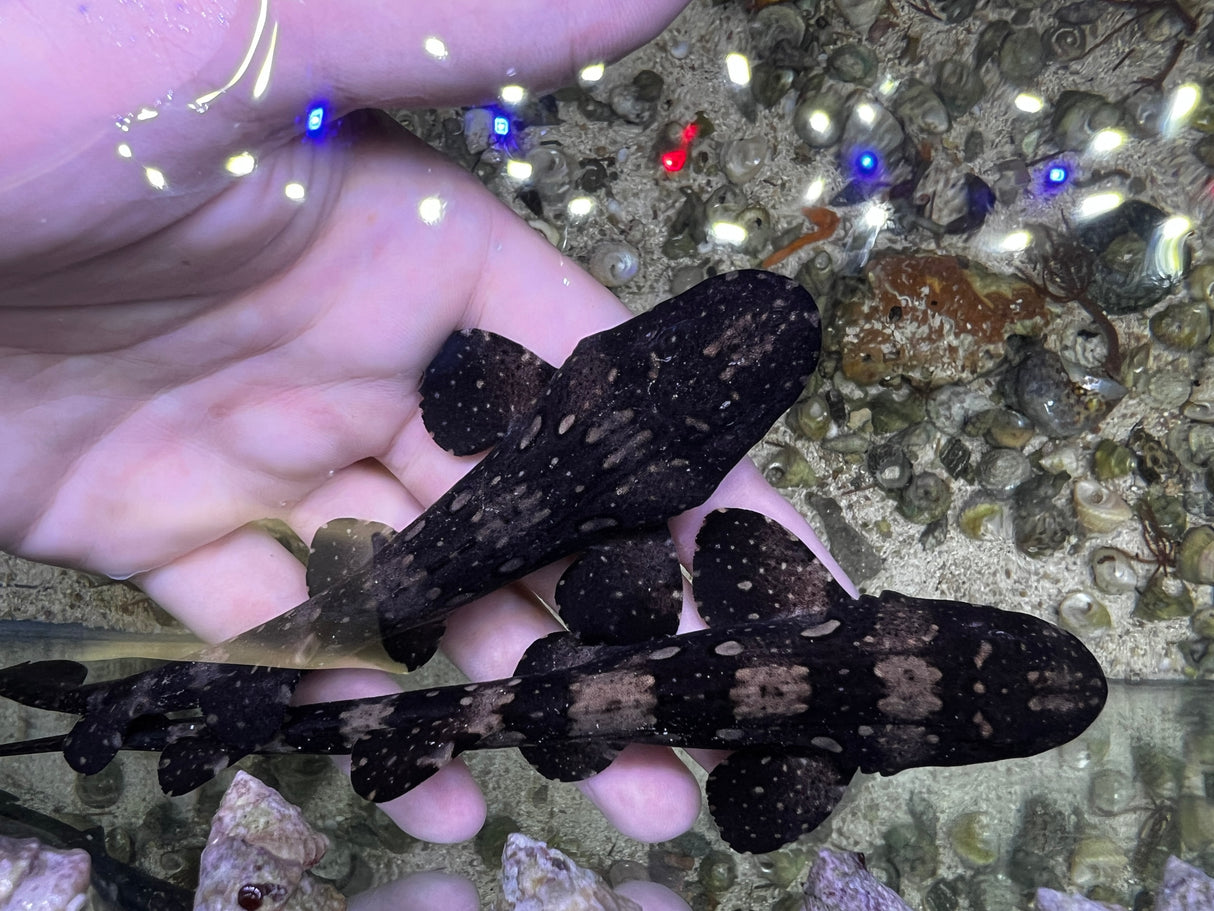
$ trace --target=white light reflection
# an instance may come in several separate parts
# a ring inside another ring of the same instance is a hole
[[[819,202],[825,192],[826,186],[826,182],[824,177],[819,176],[813,179],[808,186],[804,194],[804,202],[808,205],[814,205]]]
[[[1162,121],[1162,132],[1166,135],[1171,135],[1177,132],[1185,126],[1201,101],[1202,93],[1200,86],[1194,83],[1184,83],[1176,88],[1173,92]]]
[[[582,218],[591,214],[595,207],[595,202],[593,198],[588,196],[576,196],[569,200],[567,207],[567,212],[571,217]]]
[[[1089,143],[1089,151],[1095,154],[1107,154],[1119,148],[1124,142],[1126,137],[1124,132],[1115,128],[1104,128],[1095,133]]]
[[[823,136],[827,135],[831,129],[832,121],[830,114],[821,109],[815,109],[810,113],[809,120],[809,127],[816,133]]]
[[[733,222],[725,221],[718,221],[711,224],[710,231],[713,240],[719,243],[734,246],[739,246],[746,242],[748,234],[743,226]]]
[[[286,183],[283,190],[285,196],[291,201],[300,202],[306,198],[306,190],[303,184],[295,181]]]
[[[526,96],[526,91],[522,86],[515,84],[510,84],[502,87],[499,93],[500,100],[507,105],[516,105],[522,102]]]
[[[506,172],[509,177],[520,182],[528,180],[532,175],[533,171],[533,167],[529,162],[515,159],[510,159],[506,165]]]
[[[583,84],[593,84],[599,82],[602,78],[605,72],[605,65],[601,62],[588,65],[582,68],[578,75],[579,81]]]
[[[1105,191],[1087,195],[1081,200],[1078,207],[1077,217],[1081,219],[1089,219],[1109,212],[1120,206],[1124,201],[1124,195],[1118,191]]]
[[[855,107],[854,112],[860,121],[866,126],[870,126],[876,121],[876,112],[873,106],[867,102],[862,102]]]
[[[135,119],[139,121],[147,121],[156,118],[159,112],[153,108],[144,107],[135,115]]]
[[[428,225],[434,225],[442,220],[445,209],[445,203],[439,196],[427,196],[419,201],[417,211],[422,222]]]
[[[899,81],[891,76],[885,76],[876,91],[883,97],[889,97],[896,91],[900,84]]]
[[[1193,228],[1191,220],[1183,216],[1172,216],[1159,225],[1151,239],[1149,261],[1153,266],[1157,274],[1178,278],[1183,274],[1185,262],[1184,249],[1184,240]]]
[[[1044,103],[1043,99],[1036,95],[1029,93],[1020,93],[1015,98],[1013,102],[1014,106],[1020,111],[1024,113],[1039,113],[1044,107]]]
[[[740,53],[734,52],[726,55],[725,61],[728,78],[735,86],[747,86],[751,80],[751,74],[749,62],[746,56]]]
[[[148,166],[144,168],[145,177],[150,185],[155,189],[162,190],[167,186],[167,181],[162,171],[156,168]]]
[[[265,26],[268,13],[269,0],[260,0],[258,16],[251,39],[244,57],[227,83],[217,89],[199,96],[192,102],[191,107],[201,113],[206,109],[207,105],[236,84],[245,74],[261,41]]]
[[[448,49],[444,41],[435,36],[428,36],[423,43],[423,48],[425,52],[433,58],[439,60],[447,59],[448,53]]]
[[[1024,252],[1033,242],[1033,235],[1028,230],[1016,230],[1010,232],[999,239],[997,246],[1000,251],[1008,253]]]
[[[246,176],[254,171],[256,164],[256,159],[249,151],[242,151],[228,158],[224,166],[227,171],[234,176]]]
[[[870,202],[863,215],[863,221],[866,227],[874,232],[878,232],[886,225],[889,215],[889,209],[883,204],[874,200]]]
[[[129,144],[123,142],[118,144],[117,149],[117,154],[121,157],[129,159],[133,157],[133,153]]]
[[[278,23],[275,23],[272,28],[267,52],[254,83],[252,94],[253,99],[260,99],[267,90],[273,65],[276,49],[278,30]]]

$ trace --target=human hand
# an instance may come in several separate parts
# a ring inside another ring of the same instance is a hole
[[[0,417],[8,433],[0,462],[0,546],[33,558],[128,577],[204,638],[224,639],[279,613],[306,598],[300,565],[248,521],[278,515],[306,539],[325,521],[345,514],[403,527],[472,465],[438,450],[418,420],[417,378],[450,331],[472,324],[512,337],[555,364],[583,337],[627,317],[617,301],[490,196],[476,181],[376,113],[353,113],[319,142],[300,141],[301,121],[316,98],[326,98],[334,116],[368,104],[442,104],[490,99],[504,80],[537,87],[559,84],[586,62],[616,56],[664,27],[684,0],[583,4],[491,3],[492,22],[472,0],[393,9],[361,5],[292,4],[274,7],[233,0],[150,13],[147,5],[111,3],[11,11],[0,81],[28,89],[0,96],[10,146],[0,178],[0,273]],[[700,796],[695,781],[669,751],[637,747],[582,787],[621,832],[647,841],[671,837],[692,823]],[[519,591],[507,588],[459,611],[450,621],[444,648],[474,680],[509,675],[525,645],[554,628],[552,619]],[[385,809],[409,832],[438,842],[468,838],[484,820],[484,802],[463,765],[456,763]],[[734,471],[708,505],[674,522],[681,558],[689,560],[698,516],[711,507],[744,504],[808,533],[791,508],[748,467]],[[309,698],[339,698],[382,691],[384,679],[348,672],[311,680]],[[428,35],[442,37],[450,53],[440,61],[419,50]],[[431,225],[418,215],[422,199],[440,200],[443,216]],[[526,582],[550,600],[554,576],[540,572]],[[244,152],[257,166],[243,177],[226,168]],[[48,67],[52,53],[72,66]]]

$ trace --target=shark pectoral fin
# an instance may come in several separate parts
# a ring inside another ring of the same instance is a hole
[[[372,731],[355,743],[351,751],[351,783],[356,793],[368,800],[379,803],[395,799],[422,783],[446,765],[460,752],[450,728],[452,719],[441,719],[422,726],[404,729],[386,728]]]
[[[457,455],[469,455],[488,449],[502,437],[513,418],[530,410],[556,369],[517,343],[485,330],[466,329],[452,334],[426,369],[420,386],[422,415],[425,426],[439,446]]]
[[[87,675],[87,668],[78,662],[63,660],[33,661],[0,669],[0,696],[33,708],[75,714],[84,714],[86,693],[81,688]]]
[[[842,798],[856,769],[824,751],[803,755],[765,748],[748,748],[733,753],[709,774],[706,787],[709,808],[724,840],[738,852],[764,853],[774,850],[814,830],[828,817]]]
[[[639,642],[676,633],[682,604],[682,578],[676,550],[665,524],[613,536],[588,548],[565,571],[556,588],[556,601],[562,621],[585,642],[619,644]]]
[[[383,651],[393,660],[403,665],[410,671],[422,666],[434,656],[445,629],[445,620],[439,620],[423,625],[409,628],[393,633],[384,631],[382,642]]]
[[[825,619],[829,602],[825,593],[831,578],[806,545],[776,522],[764,515],[744,509],[728,508],[714,511],[706,517],[697,536],[697,548],[693,565],[693,590],[701,616],[710,626],[720,628],[752,621],[804,616],[811,620],[818,613]]]
[[[63,747],[64,758],[73,770],[82,774],[94,774],[103,770],[116,756],[122,745],[126,718],[118,724],[111,713],[91,715],[81,718],[64,738]]]
[[[207,728],[219,742],[242,753],[251,751],[273,738],[281,726],[292,694],[301,675],[300,671],[273,667],[223,666],[215,665],[198,692],[198,705],[206,718]]]
[[[206,730],[196,735],[182,738],[168,744],[162,749],[158,765],[158,779],[163,792],[170,796],[182,796],[205,784],[245,754],[218,741]]]
[[[350,518],[336,518],[322,525],[316,532],[310,545],[306,573],[307,590],[310,598],[343,581],[362,568],[370,564],[374,555],[397,533],[390,526],[376,521]]]
[[[626,744],[596,741],[590,742],[533,745],[519,746],[519,752],[545,778],[567,782],[582,780],[603,771],[616,757]]]

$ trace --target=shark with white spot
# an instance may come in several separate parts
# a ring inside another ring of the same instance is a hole
[[[367,699],[292,707],[278,732],[257,752],[352,754],[352,786],[370,800],[389,800],[419,784],[461,752],[516,746],[543,775],[563,780],[583,779],[603,769],[626,743],[734,750],[707,778],[708,804],[725,840],[738,851],[768,852],[814,829],[832,812],[856,770],[889,774],[915,766],[969,764],[1032,755],[1078,736],[1099,715],[1108,691],[1099,664],[1076,637],[1030,615],[958,602],[913,598],[893,592],[853,599],[815,561],[804,544],[766,517],[740,509],[710,513],[697,539],[693,589],[709,629],[633,643],[586,645],[571,633],[554,634],[531,646],[513,678]],[[171,794],[200,785],[236,756],[198,719],[163,720],[127,735],[126,748],[161,750],[160,781]],[[42,677],[41,707],[76,712],[88,693],[80,669],[32,666],[0,672],[0,689],[13,693],[3,675],[19,675],[26,689]],[[63,737],[5,747],[0,753],[62,749]]]
[[[226,642],[91,693],[88,709],[67,742],[67,759],[84,774],[105,766],[142,716],[200,707],[217,738],[235,749],[253,750],[276,731],[302,669],[382,661],[384,655],[412,669],[433,655],[449,612],[564,556],[582,552],[561,583],[576,590],[612,586],[622,596],[589,612],[576,605],[562,619],[586,639],[639,640],[676,631],[681,600],[680,570],[665,520],[702,503],[799,395],[820,354],[820,316],[811,296],[797,283],[772,273],[749,270],[715,276],[620,325],[582,339],[559,370],[508,339],[474,328],[453,334],[427,369],[421,387],[423,420],[439,445],[461,456],[492,449],[475,467],[406,529],[377,536],[368,561],[346,575],[328,571],[349,561],[316,561],[308,577],[310,598],[292,610]]]

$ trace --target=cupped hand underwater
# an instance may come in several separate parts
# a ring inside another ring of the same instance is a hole
[[[130,5],[114,1],[46,8],[0,5],[6,17],[0,84],[22,88],[0,95],[0,114],[8,125],[0,186],[0,414],[6,437],[0,456],[0,547],[23,556],[133,579],[186,625],[208,640],[228,638],[306,599],[300,563],[250,521],[279,516],[306,540],[329,518],[352,515],[403,527],[474,463],[440,451],[421,425],[417,387],[422,371],[452,329],[478,325],[516,340],[558,364],[580,338],[627,318],[619,302],[489,194],[476,180],[368,107],[484,103],[508,80],[535,89],[560,85],[585,63],[617,57],[664,28],[686,0],[619,0],[594,4],[475,0],[417,5],[224,3]],[[582,788],[622,833],[645,841],[669,838],[690,826],[699,806],[699,788],[670,750],[634,747]],[[509,675],[525,646],[557,625],[522,588],[501,590],[460,610],[449,623],[444,650],[475,680]],[[457,762],[385,808],[404,829],[426,840],[468,839],[484,821],[485,803],[464,765]],[[746,464],[733,472],[707,505],[672,522],[683,561],[689,561],[698,517],[712,507],[736,504],[766,512],[808,538],[812,535],[791,508]],[[310,700],[388,692],[388,677],[346,670],[312,676]],[[312,139],[303,137],[307,113],[323,101],[329,119]],[[555,575],[539,572],[526,583],[550,602]]]

